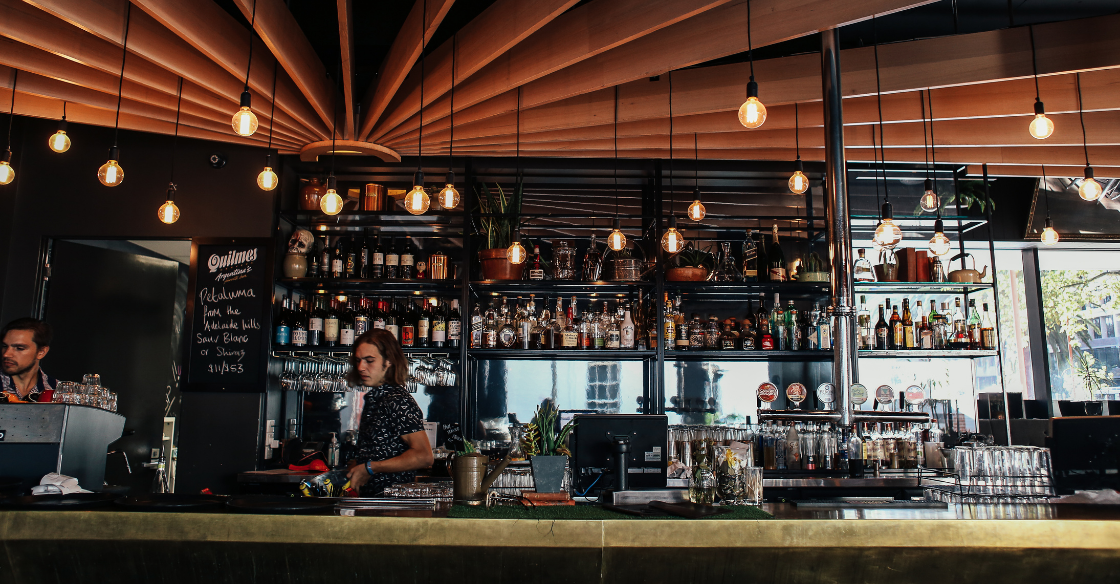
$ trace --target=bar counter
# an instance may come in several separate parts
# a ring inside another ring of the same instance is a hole
[[[1036,520],[968,520],[968,516],[1005,517],[997,506],[951,506],[946,510],[796,510],[785,504],[763,506],[776,520],[570,520],[566,521],[165,513],[101,511],[0,511],[0,535],[6,552],[0,561],[0,582],[18,584],[48,582],[136,582],[234,584],[249,582],[641,582],[852,582],[871,583],[1120,582],[1120,520],[1067,520],[1065,509],[1013,514],[1052,518]],[[1090,512],[1088,518],[1115,515]]]

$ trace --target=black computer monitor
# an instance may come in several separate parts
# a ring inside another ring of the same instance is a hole
[[[668,430],[667,415],[627,414],[595,414],[577,413],[573,417],[576,424],[570,443],[572,454],[573,489],[577,495],[598,496],[603,490],[616,488],[613,437],[624,435],[628,437],[630,445],[628,456],[628,490],[661,489],[666,487],[668,456],[667,450]]]

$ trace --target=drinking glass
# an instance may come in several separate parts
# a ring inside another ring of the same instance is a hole
[[[698,465],[692,469],[692,474],[689,480],[689,499],[691,503],[710,505],[714,504],[716,492],[716,479],[715,475],[709,467],[705,465]]]
[[[746,505],[759,506],[762,504],[763,490],[763,468],[756,466],[748,466],[743,468],[740,475],[744,484],[744,495],[743,499]]]
[[[99,386],[101,382],[100,375],[98,374],[84,374],[82,384],[85,385],[90,385]]]

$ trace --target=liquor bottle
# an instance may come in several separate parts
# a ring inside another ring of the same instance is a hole
[[[983,303],[983,312],[981,324],[981,349],[988,350],[995,350],[997,346],[996,340],[994,320],[990,317],[988,303]]]
[[[853,426],[849,433],[848,444],[848,456],[849,476],[855,478],[862,478],[864,475],[865,452],[863,446],[863,442],[860,437],[857,426]]]
[[[417,319],[416,341],[416,345],[422,347],[426,347],[430,345],[431,337],[431,333],[432,315],[429,301],[425,299],[422,307]]]
[[[533,248],[533,261],[528,272],[528,279],[534,281],[543,281],[545,273],[543,260],[542,259],[539,246],[535,244]]]
[[[617,350],[621,348],[621,330],[620,321],[616,316],[608,315],[607,310],[607,304],[604,300],[604,316],[607,320],[606,335],[606,348],[610,350]]]
[[[517,331],[517,348],[526,349],[530,348],[530,341],[533,326],[532,309],[529,307],[534,305],[533,295],[530,295],[530,301],[528,305],[523,305],[520,296],[518,302],[514,325]]]
[[[371,254],[369,277],[373,279],[380,279],[385,277],[385,255],[384,250],[381,245],[380,233],[377,237],[375,247]]]
[[[483,348],[488,348],[490,349],[498,347],[498,338],[497,333],[500,326],[500,322],[498,318],[498,312],[494,307],[492,300],[483,316],[482,343]]]
[[[786,343],[786,350],[796,351],[801,349],[801,328],[798,317],[798,311],[795,309],[793,300],[789,300],[785,312],[785,332],[787,336]]]
[[[903,325],[903,349],[914,349],[916,345],[914,323],[910,310],[909,299],[903,299],[902,327]]]
[[[409,297],[402,302],[400,311],[401,329],[401,343],[402,347],[412,347],[417,345],[417,327],[418,315],[415,310],[415,306]]]
[[[353,347],[356,337],[355,313],[351,306],[346,306],[340,315],[339,344],[346,347]]]
[[[357,256],[358,251],[353,236],[347,239],[345,258],[345,278],[353,278],[357,277],[357,271],[358,267]]]
[[[714,314],[709,313],[705,328],[704,349],[708,350],[719,349],[720,347],[721,328],[719,322]]]
[[[773,225],[772,236],[773,241],[769,248],[767,254],[769,265],[769,280],[773,282],[785,282],[787,279],[787,274],[784,253],[779,242],[778,227],[776,223]]]
[[[401,330],[403,326],[398,309],[396,300],[391,300],[386,303],[385,322],[385,330],[393,335],[399,342],[401,338]]]
[[[858,257],[854,263],[853,268],[853,279],[857,282],[876,282],[876,277],[871,262],[865,256],[865,249],[858,249]]]
[[[870,316],[866,303],[866,296],[860,295],[860,305],[857,320],[859,331],[859,350],[870,350],[874,348],[874,332],[871,325]]]
[[[589,302],[588,309],[581,320],[580,318],[578,329],[579,337],[578,346],[583,350],[596,348],[594,345],[595,336],[594,335],[594,324],[596,317],[593,302]]]
[[[969,299],[968,306],[968,318],[967,322],[968,338],[968,349],[977,350],[981,348],[981,343],[982,327],[979,312],[976,308],[974,299]]]
[[[290,313],[289,300],[287,296],[283,296],[279,305],[276,310],[273,344],[279,347],[285,347],[291,345],[291,326],[289,318]]]
[[[893,310],[890,319],[890,340],[888,348],[894,350],[900,350],[904,348],[904,329],[901,317],[899,314],[897,305],[893,305]]]
[[[742,248],[742,279],[746,282],[758,282],[758,247],[753,237],[753,230],[748,230]]]
[[[497,334],[497,340],[499,348],[510,349],[517,347],[517,329],[515,326],[506,303],[506,298],[502,297],[502,305],[500,310],[499,323]]]
[[[325,279],[330,277],[331,271],[331,248],[329,244],[329,238],[325,235],[323,238],[323,244],[320,251],[319,272],[320,278]]]
[[[787,350],[788,337],[786,333],[785,324],[785,314],[780,302],[779,295],[775,293],[774,301],[769,318],[771,332],[777,350]]]
[[[719,258],[716,269],[709,279],[712,281],[722,281],[729,282],[742,280],[733,255],[731,252],[731,242],[724,241],[719,243],[720,249]]]
[[[358,265],[356,269],[357,277],[362,278],[369,278],[369,235],[362,235],[362,245],[358,249],[357,259]]]
[[[345,251],[344,242],[342,237],[337,237],[331,259],[331,277],[337,279],[345,277]]]
[[[371,321],[368,305],[368,299],[362,294],[359,299],[357,309],[354,315],[354,330],[355,338],[359,337],[370,329]]]
[[[663,340],[666,351],[675,350],[678,331],[676,327],[675,316],[673,312],[673,307],[669,300],[669,295],[665,292],[664,297],[663,320],[662,324]]]
[[[391,246],[389,250],[385,255],[385,260],[384,277],[388,279],[394,279],[399,278],[399,271],[400,257],[397,251],[395,238],[391,238]]]
[[[546,330],[548,330],[548,312],[546,301],[543,305],[542,310],[531,330],[529,344],[530,349],[543,349],[545,345]]]
[[[406,280],[412,280],[415,275],[415,257],[413,251],[413,247],[410,239],[406,237],[404,247],[399,257],[399,268],[400,278]]]
[[[476,303],[471,314],[470,321],[470,348],[482,348],[483,331],[484,327],[483,320],[479,305]]]
[[[558,296],[555,310],[550,326],[550,332],[547,337],[550,343],[549,349],[558,349],[562,348],[563,339],[562,336],[563,331],[566,326],[566,314],[563,307],[563,298]]]
[[[764,300],[760,300],[755,323],[758,346],[761,348],[761,337],[766,334],[772,335],[771,332],[772,331],[769,318],[769,313],[765,308],[765,304]]]
[[[625,313],[620,325],[621,336],[620,345],[621,349],[631,349],[635,348],[636,340],[636,326],[631,316],[630,306],[626,306]]]
[[[583,262],[583,281],[596,281],[600,280],[602,264],[602,254],[597,247],[596,235],[592,234],[589,246],[585,255]]]
[[[703,350],[705,345],[705,327],[700,320],[698,313],[692,313],[692,317],[688,324],[688,330],[689,350]]]
[[[813,308],[808,312],[806,320],[806,332],[803,338],[803,348],[807,350],[819,350],[820,335],[818,331],[818,327],[820,319],[820,310],[819,303],[814,303]]]
[[[458,300],[451,300],[451,310],[447,317],[447,343],[449,347],[458,348],[461,342],[461,314],[459,309]]]
[[[758,349],[758,337],[757,318],[753,310],[753,301],[748,300],[747,313],[742,322],[739,346],[741,350],[748,351],[752,351]]]
[[[307,298],[299,300],[298,307],[291,316],[291,343],[292,347],[300,348],[305,347],[309,344],[306,311],[307,313]]]
[[[738,346],[739,337],[733,331],[733,324],[729,321],[725,321],[722,332],[721,330],[719,349],[722,350],[735,350]]]
[[[949,349],[952,336],[952,326],[949,315],[948,306],[947,302],[942,302],[940,311],[937,315],[936,324],[931,324],[935,332],[934,336],[935,348],[941,350]]]
[[[954,336],[949,348],[961,350],[967,349],[969,340],[967,328],[967,321],[965,316],[961,309],[961,299],[958,297],[956,301],[955,311],[952,317],[953,331]]]
[[[890,345],[890,327],[885,319],[884,304],[878,305],[879,313],[879,318],[875,328],[875,350],[887,350]]]
[[[575,298],[573,298],[567,309],[565,322],[560,332],[560,348],[564,349],[575,350],[579,348],[579,334],[578,329],[575,325]]]
[[[308,337],[309,345],[313,347],[317,347],[324,344],[323,334],[324,332],[324,310],[322,306],[323,297],[317,295],[314,299],[312,311],[309,313],[308,322]]]
[[[918,334],[919,344],[919,348],[923,350],[932,350],[934,347],[934,336],[933,331],[928,321],[928,317],[923,314]]]

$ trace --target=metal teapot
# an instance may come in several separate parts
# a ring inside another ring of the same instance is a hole
[[[984,267],[982,271],[975,270],[975,258],[973,258],[972,269],[966,267],[965,258],[972,257],[972,254],[965,253],[954,256],[953,260],[957,259],[961,259],[961,269],[951,271],[948,275],[949,282],[966,283],[980,283],[987,274],[987,266]]]

